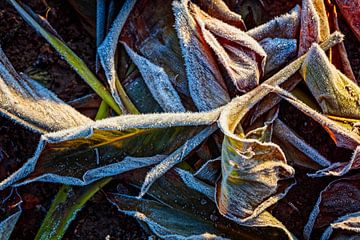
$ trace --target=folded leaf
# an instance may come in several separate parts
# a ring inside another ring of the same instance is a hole
[[[58,98],[56,95],[40,85],[40,84],[24,75],[18,74],[0,48],[0,114],[7,117],[33,131],[42,133],[60,130],[93,122],[89,119],[81,114]]]
[[[315,162],[319,165],[324,167],[324,166],[328,167],[331,163],[316,150],[314,149],[306,143],[299,137],[284,123],[281,120],[277,119],[274,124],[274,134],[284,142],[288,142],[298,150]],[[295,161],[300,159],[292,159],[292,161]],[[286,152],[285,148],[283,148],[285,153],[287,153]]]
[[[335,68],[329,61],[324,51],[320,49],[318,45],[313,45],[311,48],[307,57],[304,61],[301,71],[303,77],[312,94],[316,99],[320,106],[323,112],[327,115],[346,118],[356,119],[360,119],[360,87]]]
[[[305,52],[311,47],[312,43],[319,43],[321,39],[320,38],[321,24],[319,15],[318,15],[313,3],[313,0],[302,0],[301,19],[300,37],[299,46],[299,51],[298,55],[300,56],[301,55]]]
[[[220,116],[219,125],[225,135],[223,143],[222,154],[221,158],[222,164],[222,179],[217,184],[217,195],[216,200],[220,213],[230,219],[240,222],[245,222],[255,218],[267,208],[275,203],[280,199],[285,196],[289,189],[293,186],[294,182],[292,178],[295,174],[295,170],[291,166],[287,165],[286,159],[283,152],[278,145],[271,143],[272,131],[272,125],[277,115],[271,116],[265,123],[264,127],[255,129],[245,135],[237,119],[232,119],[232,113],[241,111],[244,106],[227,105],[222,112]]]
[[[275,236],[280,237],[289,238],[290,234],[285,230],[280,228],[281,223],[277,222],[279,228],[265,228],[266,232],[262,227],[254,228],[239,225],[228,220],[217,213],[216,206],[212,200],[214,192],[214,188],[196,179],[190,173],[180,169],[172,169],[152,185],[148,193],[154,200],[140,199],[122,194],[108,194],[108,198],[120,211],[147,223],[151,230],[160,237],[167,239],[207,239],[204,235],[205,233],[233,239],[258,239],[271,238]],[[143,177],[145,171],[138,170],[121,177],[128,183],[140,187]]]
[[[239,29],[244,30],[246,28],[242,18],[241,15],[237,14],[237,13],[230,10],[223,0],[198,0],[194,2],[201,8],[201,9],[212,17],[220,20],[223,22],[233,26]]]
[[[146,84],[155,100],[158,102],[165,112],[185,112],[186,110],[182,103],[180,98],[170,81],[168,76],[162,68],[152,63],[145,58],[139,55],[130,48],[124,43],[124,47],[132,60],[138,68],[141,73]]]
[[[349,171],[359,169],[360,167],[360,146],[358,146],[355,150],[350,160],[346,162],[336,162],[332,164],[326,168],[320,170],[312,174],[308,174],[308,176],[313,177],[334,176],[342,176],[349,172]],[[342,160],[344,159],[339,159]]]
[[[215,184],[221,174],[221,159],[219,158],[220,159],[216,159],[210,160],[208,161],[199,168],[194,174],[195,177],[203,181],[212,185],[216,185]]]
[[[343,147],[349,149],[355,149],[360,143],[360,136],[356,133],[343,126],[336,122],[328,118],[314,110],[299,100],[291,94],[282,89],[277,87],[266,86],[274,92],[275,92],[305,114],[313,119],[319,123],[329,134],[332,139],[338,147]]]
[[[126,20],[134,6],[137,0],[127,0],[123,5],[116,18],[113,22],[111,27],[103,42],[99,45],[97,52],[99,57],[107,79],[109,84],[112,95],[116,102],[121,108],[125,112],[129,111],[132,112],[136,112],[136,110],[132,110],[135,108],[130,101],[121,85],[116,83],[120,81],[119,80],[118,75],[116,71],[115,60],[115,54],[119,37]]]
[[[359,183],[360,177],[359,173],[350,177],[344,178],[339,179],[332,182],[321,192],[316,204],[313,209],[310,215],[307,223],[304,229],[304,238],[309,239],[314,228],[316,229],[324,227],[329,225],[340,217],[360,210],[360,191],[359,193],[360,185]]]
[[[211,112],[200,113],[156,114],[121,116],[100,121],[75,128],[43,135],[39,143],[34,157],[27,161],[24,166],[0,183],[0,189],[7,187],[21,179],[24,179],[17,185],[21,185],[35,181],[42,181],[63,183],[69,185],[86,185],[101,178],[114,175],[128,168],[131,164],[123,161],[125,156],[138,157],[148,157],[160,154],[168,154],[180,146],[205,126],[210,125],[218,118],[219,110]],[[177,141],[168,141],[175,138]]]
[[[177,164],[183,161],[186,156],[206,139],[213,133],[217,130],[217,126],[212,126],[206,128],[190,139],[188,140],[180,147],[160,163],[154,167],[148,172],[146,176],[140,192],[139,197],[141,197],[147,192],[150,187],[157,179],[165,174],[169,170]]]
[[[138,0],[138,3],[134,7],[131,14],[128,18],[119,39],[124,42],[132,49],[139,54],[147,59],[152,63],[162,68],[168,76],[173,85],[180,95],[184,96],[182,99],[187,108],[191,107],[194,108],[193,104],[190,98],[189,88],[187,82],[185,66],[176,32],[174,28],[174,24],[175,22],[172,10],[172,0]]]
[[[199,31],[199,27],[191,13],[191,7],[195,5],[188,0],[173,1],[173,9],[175,17],[175,26],[177,31],[185,61],[187,75],[190,94],[198,110],[203,111],[210,110],[225,104],[230,100],[225,83],[210,48],[207,44]]]
[[[256,40],[260,41],[266,38],[276,38],[295,39],[297,38],[300,26],[300,7],[296,6],[295,8],[290,11],[290,12],[275,18],[268,22],[247,31],[247,34]]]
[[[201,29],[201,33],[207,43],[215,53],[221,65],[226,69],[227,73],[238,90],[242,92],[246,92],[258,85],[260,77],[261,77],[264,71],[266,54],[260,45],[253,39],[244,32],[215,18],[211,17],[194,4],[189,4],[189,8],[193,17]]]
[[[326,240],[330,239],[331,236],[333,240],[334,239],[350,239],[358,237],[360,233],[360,211],[352,213],[351,213],[347,215],[343,216],[332,223],[330,225],[325,231],[321,237],[321,240]]]

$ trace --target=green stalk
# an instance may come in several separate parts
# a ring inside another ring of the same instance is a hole
[[[82,60],[63,42],[59,39],[50,33],[45,30],[37,21],[32,18],[30,14],[25,11],[15,0],[8,0],[14,7],[28,24],[31,26],[53,46],[56,50],[72,67],[87,83],[117,114],[121,115],[122,111],[106,88],[89,69],[83,60]]]

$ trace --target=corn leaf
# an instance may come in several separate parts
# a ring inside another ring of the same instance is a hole
[[[319,197],[310,215],[307,223],[304,229],[304,236],[306,239],[310,239],[313,228],[317,229],[325,227],[330,225],[334,222],[339,218],[358,211],[360,210],[360,193],[359,191],[360,187],[359,183],[360,175],[357,174],[350,177],[343,178],[336,180],[332,182],[321,192]]]
[[[190,238],[201,239],[206,239],[205,234],[209,234],[213,239],[216,234],[220,239],[223,237],[229,238],[254,239],[259,239],[270,238],[274,236],[280,236],[286,238],[290,238],[289,232],[278,222],[278,228],[267,228],[267,231],[262,231],[262,227],[253,228],[242,226],[230,221],[218,214],[216,210],[216,206],[213,201],[214,192],[214,188],[193,177],[189,172],[177,168],[171,170],[153,184],[147,194],[156,200],[140,199],[123,194],[108,194],[108,200],[118,207],[119,211],[123,212],[147,223],[151,230],[160,237],[168,239]],[[142,181],[144,173],[139,170],[128,173],[122,177],[127,183],[139,187]]]
[[[18,123],[35,132],[43,133],[49,131],[56,131],[68,128],[74,126],[79,126],[92,121],[79,113],[74,109],[59,99],[56,95],[25,75],[18,74],[0,48],[0,114]]]
[[[189,9],[195,20],[201,30],[201,34],[207,43],[215,53],[219,62],[223,67],[232,81],[239,91],[246,92],[258,85],[260,78],[264,72],[266,58],[266,54],[260,45],[253,39],[244,32],[239,29],[210,16],[194,4],[189,4]]]
[[[171,5],[172,1],[170,0],[138,0],[131,14],[126,22],[120,37],[120,40],[125,43],[138,54],[149,60],[153,64],[162,68],[168,76],[172,84],[181,97],[183,102],[187,109],[193,109],[194,107],[190,97],[186,76],[185,66],[176,32],[174,28],[174,18]]]
[[[35,181],[57,182],[70,185],[86,185],[103,177],[115,175],[133,164],[123,160],[125,156],[139,157],[148,157],[160,154],[168,154],[185,143],[191,137],[206,126],[215,122],[219,114],[219,110],[211,112],[205,113],[161,114],[134,115],[115,117],[93,123],[80,127],[43,135],[33,158],[29,159],[22,168],[0,183],[0,190],[31,174],[19,184],[20,185]],[[176,142],[168,140],[176,138]]]
[[[324,157],[316,150],[309,145],[302,139],[291,129],[284,123],[279,119],[277,119],[274,124],[274,134],[281,142],[281,146],[286,145],[281,149],[283,149],[287,158],[292,160],[296,164],[306,166],[309,162],[307,159],[308,158],[317,163],[319,165],[323,167],[327,167],[331,165],[331,162]],[[293,150],[295,149],[288,148],[288,144],[290,144],[307,157],[306,159],[305,159]],[[292,157],[288,157],[289,154]]]
[[[159,104],[165,112],[185,112],[186,110],[182,103],[180,98],[164,70],[160,67],[155,65],[145,58],[139,55],[130,48],[125,44],[123,44],[128,54],[141,73],[146,84],[151,93],[154,98]]]
[[[8,240],[22,212],[22,210],[20,206],[22,202],[21,197],[18,195],[17,190],[12,189],[9,191],[4,191],[0,193],[0,214],[1,212],[0,219],[0,240]]]
[[[9,1],[19,13],[28,24],[32,27],[52,45],[56,50],[69,64],[89,85],[101,98],[103,98],[112,109],[119,114],[121,114],[121,110],[114,100],[105,87],[96,77],[89,69],[83,61],[63,42],[55,36],[45,30],[36,20],[32,18],[30,14],[25,11],[15,0],[9,0]]]
[[[225,82],[216,63],[209,46],[208,46],[198,30],[198,25],[191,13],[189,7],[195,5],[187,0],[173,1],[173,9],[175,17],[175,26],[177,31],[185,61],[187,75],[190,94],[198,110],[203,111],[207,111],[226,104],[230,99]]]
[[[247,133],[244,132],[238,122],[239,120],[231,118],[232,113],[240,110],[244,106],[228,104],[225,108],[220,117],[219,124],[221,129],[225,135],[223,143],[222,154],[221,158],[222,164],[222,178],[217,184],[217,203],[220,213],[229,218],[241,222],[246,222],[256,217],[267,208],[275,203],[284,196],[294,183],[293,177],[296,171],[288,165],[283,152],[278,145],[271,143],[272,133],[272,126],[277,114],[272,115],[265,123],[263,127],[257,128]]]
[[[126,20],[134,6],[137,0],[127,0],[123,5],[116,18],[113,22],[109,31],[106,36],[104,40],[98,48],[97,51],[99,57],[107,79],[110,87],[111,92],[117,104],[121,107],[124,112],[139,113],[128,97],[120,82],[116,69],[115,62],[115,58],[118,40],[121,32]]]
[[[327,240],[331,238],[332,239],[348,239],[355,238],[359,235],[360,231],[360,211],[352,213],[351,213],[341,217],[332,223],[330,225],[324,232],[322,236],[321,235],[321,240]]]

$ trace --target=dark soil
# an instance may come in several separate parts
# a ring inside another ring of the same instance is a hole
[[[4,0],[0,0],[0,44],[14,66],[19,71],[24,71],[41,82],[65,101],[69,101],[93,92],[46,42],[33,31]],[[65,234],[64,239],[145,239],[149,236],[134,219],[119,213],[105,198],[102,192],[98,192],[78,214]],[[296,173],[297,185],[272,209],[272,213],[290,229],[297,237],[302,238],[302,229],[315,202],[316,202],[319,192],[332,180],[328,178],[314,179],[306,177],[307,169],[296,167]],[[95,62],[95,41],[84,29],[66,1],[56,0],[46,1],[51,8],[48,14],[48,20],[73,50],[94,70]],[[12,172],[20,167],[33,153],[39,137],[4,118],[0,117],[0,180],[5,178]],[[60,185],[37,183],[21,187],[19,191],[23,197],[23,213],[10,239],[33,239],[58,189]],[[339,161],[348,159],[351,153],[332,144],[327,134],[318,124],[306,117],[288,104],[282,102],[280,115],[285,123],[299,134],[307,142],[332,161]],[[359,44],[344,21],[340,18],[340,28],[346,34],[345,45],[356,77],[360,83],[360,49]],[[277,1],[263,0],[268,16],[275,16],[287,11],[301,1]],[[25,1],[38,13],[45,15],[47,9],[43,1],[39,0]],[[110,184],[105,190],[114,187]]]

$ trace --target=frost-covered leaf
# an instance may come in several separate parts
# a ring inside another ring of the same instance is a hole
[[[225,104],[230,100],[226,85],[218,67],[212,52],[199,31],[199,26],[191,12],[191,8],[196,5],[187,0],[173,1],[173,9],[175,17],[175,26],[179,37],[183,55],[185,60],[186,69],[190,94],[198,110],[203,111],[210,110]]]
[[[274,133],[276,137],[280,139],[282,143],[289,143],[299,151],[303,154],[322,167],[326,167],[330,166],[331,162],[321,155],[318,151],[313,148],[302,139],[294,132],[284,123],[279,119],[277,119],[274,124]],[[288,158],[295,162],[297,164],[305,164],[309,162],[305,161],[304,163],[303,157],[299,157],[292,149],[287,149],[287,147],[283,147],[286,156],[287,150],[289,150],[292,158]]]
[[[360,136],[356,133],[352,131],[348,128],[341,125],[339,123],[332,120],[313,109],[304,103],[288,92],[278,87],[267,86],[271,91],[275,92],[305,114],[310,117],[316,121],[327,131],[329,135],[338,147],[342,147],[354,150],[360,143]]]
[[[86,123],[92,122],[91,120],[81,114],[58,98],[55,94],[43,87],[38,83],[23,74],[18,74],[0,48],[0,114],[20,124],[33,131],[41,133],[60,130],[76,126],[80,126]]]
[[[360,211],[357,212],[351,213],[341,217],[334,222],[330,224],[330,226],[326,229],[321,237],[321,240],[327,240],[331,238],[332,239],[357,239],[360,233]]]
[[[356,79],[353,72],[347,53],[344,43],[343,42],[335,46],[331,49],[330,54],[331,61],[336,67],[338,69],[343,73],[350,79],[356,83]],[[330,25],[330,29],[333,31],[340,31],[338,16],[337,9],[336,11],[336,6],[330,2],[328,2],[327,5],[327,11],[329,15],[328,20]]]
[[[332,223],[339,218],[343,216],[360,210],[360,175],[357,174],[350,177],[344,178],[339,179],[332,182],[321,192],[316,204],[313,209],[310,215],[307,223],[304,229],[304,238],[309,239],[313,230],[321,228],[328,226]]]
[[[210,184],[215,185],[216,182],[221,174],[221,159],[219,158],[217,159],[213,159],[208,161],[199,168],[194,174],[195,177],[201,180]]]
[[[262,48],[257,42],[244,32],[215,18],[210,16],[194,4],[189,3],[189,10],[201,30],[201,34],[204,38],[206,42],[214,52],[219,62],[223,67],[238,90],[242,92],[246,92],[258,85],[260,77],[263,75],[265,64],[266,54]]]
[[[121,114],[121,110],[110,94],[105,87],[89,69],[85,63],[60,39],[55,36],[50,32],[43,28],[39,22],[38,22],[14,0],[9,0],[9,1],[19,13],[28,24],[32,27],[52,45],[56,50],[69,64],[87,83],[112,109],[119,114]]]
[[[112,95],[116,102],[121,108],[124,113],[131,109],[135,108],[131,103],[128,98],[121,86],[117,85],[117,82],[119,82],[119,78],[116,70],[116,66],[115,55],[119,38],[120,35],[127,18],[128,17],[136,2],[136,0],[126,0],[122,6],[116,18],[113,22],[109,31],[104,40],[100,45],[97,50],[98,55],[99,57],[107,79],[109,84]]]
[[[313,3],[313,0],[302,0],[301,17],[301,25],[300,32],[299,49],[298,54],[301,55],[305,53],[311,47],[312,43],[319,43],[320,41],[320,32],[321,26],[320,19],[319,15],[318,15]]]
[[[190,173],[180,169],[172,169],[152,185],[147,194],[155,200],[150,200],[145,198],[141,199],[123,194],[108,194],[108,199],[122,212],[145,222],[156,235],[166,239],[183,239],[187,237],[198,239],[204,239],[204,233],[234,239],[270,239],[276,237],[290,238],[290,234],[286,230],[278,228],[260,227],[251,227],[241,226],[223,217],[217,212],[215,203],[213,201],[214,188],[204,183],[193,177]],[[121,178],[129,184],[140,187],[145,171],[138,170],[129,173]]]
[[[189,139],[180,147],[160,163],[154,167],[148,172],[146,176],[139,195],[141,198],[147,192],[150,187],[156,180],[162,176],[169,170],[177,164],[183,161],[185,157],[213,133],[217,130],[217,126],[212,126],[206,128],[193,137]]]
[[[106,24],[106,1],[104,0],[96,0],[96,47],[98,48],[104,39],[105,38]],[[96,72],[100,71],[99,70],[99,57],[97,52],[96,54]]]
[[[324,51],[320,49],[318,45],[313,45],[308,54],[301,69],[301,73],[312,94],[316,99],[320,106],[324,114],[338,117],[354,119],[360,119],[360,90],[359,86],[349,79],[332,65],[329,61]]]
[[[162,68],[168,76],[173,85],[180,95],[185,106],[194,108],[193,104],[191,100],[187,80],[185,66],[176,32],[174,28],[174,24],[175,22],[172,10],[172,0],[138,0],[138,1],[127,20],[120,37],[120,40],[124,42],[132,49],[139,54],[147,59],[152,63]]]
[[[78,212],[91,197],[100,189],[109,182],[113,178],[107,177],[109,178],[104,178],[96,182],[83,187],[63,186],[55,197],[39,230],[35,239],[58,239],[62,237],[71,222],[76,216]],[[166,156],[156,156],[154,157],[140,158],[126,157],[123,161],[124,166],[123,171],[119,171],[118,174],[128,171],[148,166],[159,162],[163,160]]]
[[[230,104],[225,107],[220,116],[219,125],[225,135],[223,145],[221,158],[222,164],[222,178],[217,184],[217,192],[216,200],[220,213],[230,219],[240,222],[246,222],[257,217],[261,213],[280,199],[285,196],[294,183],[293,177],[296,171],[288,165],[284,154],[279,146],[271,142],[272,132],[272,125],[277,115],[272,116],[265,122],[263,127],[258,128],[246,133],[243,131],[238,119],[234,119],[232,114],[240,111],[245,106],[233,105]]]
[[[2,191],[0,194],[0,240],[8,240],[20,216],[22,211],[20,205],[22,201],[19,195],[18,194],[16,189],[12,189],[8,191]]]
[[[300,8],[298,5],[294,8],[290,12],[275,18],[268,22],[247,31],[247,34],[256,40],[260,41],[266,38],[279,38],[292,39],[296,39],[299,31],[300,23]]]
[[[38,145],[35,155],[30,159],[17,171],[0,183],[1,190],[23,179],[18,185],[36,181],[56,182],[71,185],[86,185],[103,177],[115,175],[132,165],[123,158],[127,156],[136,157],[148,157],[160,154],[168,154],[183,144],[191,137],[205,127],[215,122],[219,114],[219,110],[203,113],[193,113],[133,115],[110,118],[92,123],[79,127],[43,135]]]
[[[359,169],[360,167],[360,146],[358,146],[355,150],[350,160],[346,162],[336,162],[332,164],[326,168],[320,170],[312,174],[307,174],[312,177],[335,176],[342,176],[349,172],[349,171]],[[341,160],[346,160],[344,159],[338,159]]]
[[[277,69],[287,63],[296,56],[297,50],[297,40],[295,39],[273,38],[265,38],[259,43],[267,54],[266,64],[265,69],[265,73],[267,73]]]
[[[360,1],[358,0],[350,0],[352,1],[346,0],[336,0],[336,2],[341,11],[342,15],[348,23],[353,32],[360,42],[360,28],[359,24],[360,20]]]
[[[226,4],[223,0],[195,0],[194,2],[204,11],[212,17],[221,20],[221,21],[233,26],[242,30],[245,30],[245,25],[241,16],[241,15],[238,14],[230,10]]]
[[[182,103],[178,93],[177,93],[164,69],[152,63],[147,59],[141,56],[134,51],[130,48],[124,43],[125,48],[130,57],[141,73],[144,80],[151,93],[154,98],[159,104],[165,112],[185,112],[186,110]]]

